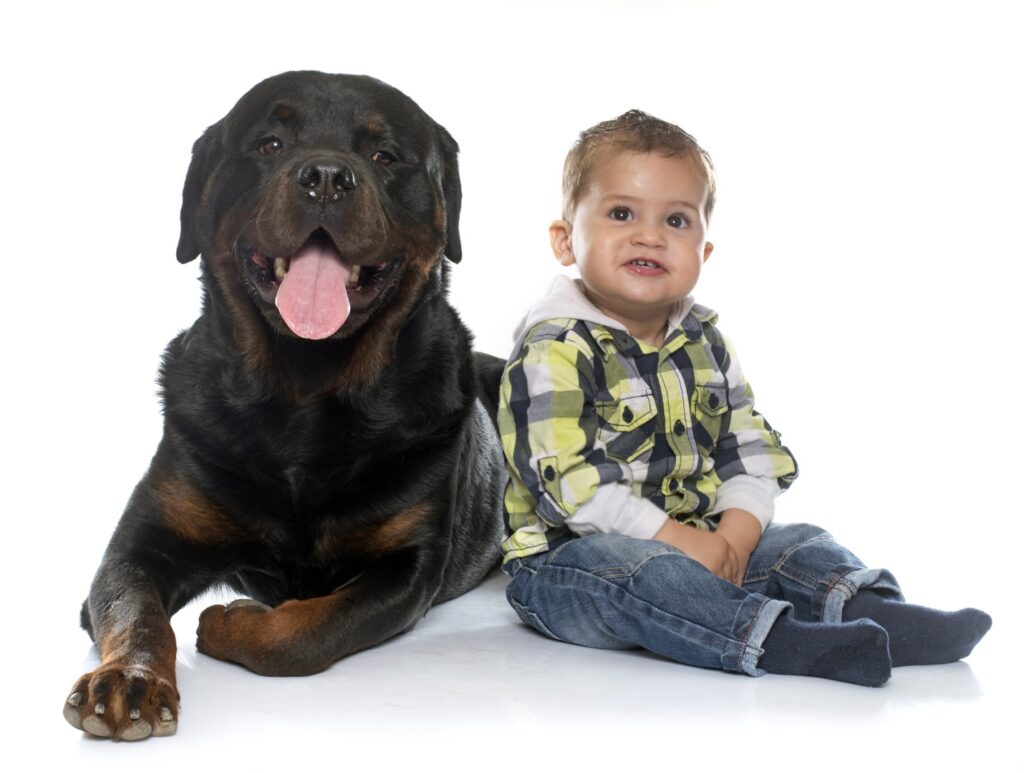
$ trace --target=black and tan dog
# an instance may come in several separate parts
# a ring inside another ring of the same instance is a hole
[[[202,612],[196,645],[200,652],[270,675],[307,675],[412,627],[430,606],[468,591],[496,564],[504,472],[496,433],[478,394],[493,408],[500,362],[470,352],[471,338],[446,300],[446,264],[461,259],[458,225],[461,195],[454,140],[407,96],[372,78],[296,71],[262,81],[196,142],[184,189],[178,261],[187,262],[202,254],[203,312],[193,326],[169,343],[162,365],[165,432],[149,469],[129,501],[96,575],[81,620],[100,650],[101,666],[76,682],[63,710],[69,723],[94,735],[130,740],[175,732],[179,710],[174,670],[176,643],[168,618],[205,588],[224,583],[247,598]]]

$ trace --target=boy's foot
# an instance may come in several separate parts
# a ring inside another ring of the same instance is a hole
[[[838,624],[810,623],[798,621],[786,610],[776,621],[762,645],[764,652],[758,665],[770,673],[820,677],[867,686],[881,686],[890,678],[891,664],[888,649],[888,636],[883,628],[869,620]]]
[[[883,627],[889,635],[889,643],[893,666],[924,665],[951,663],[968,656],[991,626],[992,621],[989,615],[977,609],[967,608],[952,613],[893,600],[867,589],[858,592],[846,605],[843,611],[843,620],[869,619]]]

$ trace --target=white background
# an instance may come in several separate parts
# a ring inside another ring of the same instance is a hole
[[[38,3],[4,10],[2,43],[2,375],[0,379],[5,680],[0,755],[79,767],[271,766],[307,759],[341,769],[425,757],[448,767],[604,763],[809,768],[869,764],[883,771],[894,753],[936,769],[987,759],[987,769],[1021,769],[1007,720],[1019,703],[1021,500],[1020,268],[1024,122],[1021,117],[1022,24],[1015,2],[739,2],[630,0],[626,2],[252,2]],[[716,247],[697,292],[736,343],[760,406],[801,462],[801,479],[779,503],[778,519],[822,523],[871,564],[892,567],[912,600],[946,608],[975,605],[992,612],[996,626],[966,666],[901,670],[881,692],[841,688],[818,680],[748,679],[687,669],[648,658],[539,643],[503,608],[499,581],[431,613],[413,634],[306,680],[264,680],[193,654],[194,608],[178,622],[184,707],[179,735],[130,747],[84,740],[60,719],[60,701],[93,656],[76,612],[120,511],[154,450],[162,429],[154,377],[163,345],[199,313],[198,265],[175,262],[180,192],[193,140],[258,80],[289,68],[372,74],[402,89],[452,132],[461,145],[464,261],[453,270],[452,300],[484,350],[505,356],[517,317],[556,272],[545,228],[559,213],[561,159],[581,129],[635,106],[685,127],[712,153],[719,175],[720,197],[710,232]],[[414,643],[436,634],[447,642],[422,669]],[[484,647],[471,644],[481,620],[493,622]]]

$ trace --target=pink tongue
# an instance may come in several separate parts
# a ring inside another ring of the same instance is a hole
[[[349,278],[350,270],[332,248],[317,244],[311,244],[292,257],[289,268],[277,292],[275,304],[286,324],[297,336],[308,339],[317,340],[329,337],[343,325],[350,313],[350,304],[345,286]]]

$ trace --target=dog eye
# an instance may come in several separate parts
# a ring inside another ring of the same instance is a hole
[[[283,148],[283,142],[279,139],[275,137],[268,137],[261,141],[258,150],[263,155],[271,155],[279,151]]]
[[[371,157],[372,161],[383,166],[388,166],[396,160],[394,156],[388,152],[378,150]]]

